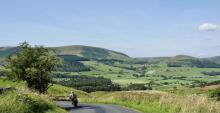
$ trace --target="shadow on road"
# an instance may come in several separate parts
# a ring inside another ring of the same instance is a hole
[[[116,105],[100,104],[96,104],[84,103],[78,104],[78,107],[74,107],[71,102],[72,101],[56,101],[57,105],[62,108],[66,110],[70,113],[140,113],[140,112],[133,110],[124,108]]]
[[[69,111],[69,110],[73,110],[84,109],[94,109],[95,110],[100,109],[100,107],[87,105],[80,105],[77,107],[73,107],[75,106],[69,107],[61,107],[63,108]]]

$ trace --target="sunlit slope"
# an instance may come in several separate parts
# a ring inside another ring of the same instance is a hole
[[[122,53],[106,49],[102,48],[86,46],[76,45],[72,46],[68,46],[58,47],[51,48],[59,55],[76,55],[88,58],[95,59],[125,59],[129,58],[128,56]]]
[[[106,49],[102,48],[88,46],[76,45],[72,45],[74,46],[70,46],[54,47],[53,47],[48,48],[52,50],[58,55],[75,55],[91,59],[118,59],[122,60],[127,59],[130,57],[122,53]],[[19,48],[17,47],[0,47],[0,57],[5,57],[18,51],[19,51]]]

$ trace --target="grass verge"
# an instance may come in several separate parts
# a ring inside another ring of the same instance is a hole
[[[16,88],[14,89],[16,90],[4,92],[3,94],[0,94],[0,113],[66,113],[66,111],[56,106],[50,98],[46,95],[41,95],[34,91],[27,88],[24,82],[14,82],[2,79],[0,79],[0,87],[4,87],[9,86]]]
[[[219,113],[220,109],[220,105],[218,102],[211,100],[208,98],[204,96],[180,96],[168,93],[151,91],[147,92],[140,92],[142,91],[137,92],[129,91],[130,92],[126,92],[122,91],[124,92],[115,92],[111,93],[107,92],[97,92],[92,94],[94,98],[91,98],[83,100],[84,102],[99,103],[116,104],[136,109],[144,113]]]

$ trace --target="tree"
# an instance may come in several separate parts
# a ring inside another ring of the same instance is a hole
[[[45,92],[49,87],[49,84],[52,83],[52,77],[50,76],[51,72],[55,66],[59,63],[59,59],[50,51],[42,46],[38,46],[32,47],[26,42],[22,43],[21,43],[19,47],[20,51],[13,55],[8,56],[6,59],[6,66],[9,70],[10,68],[10,74],[8,74],[9,79],[23,80],[27,82],[28,87],[36,90],[40,92],[41,93]]]

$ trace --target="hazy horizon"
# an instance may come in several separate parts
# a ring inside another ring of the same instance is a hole
[[[40,0],[36,1],[24,0],[10,2],[8,1],[0,1],[0,47],[9,46],[16,46],[21,42],[26,41],[33,45],[43,45],[48,47],[55,46],[80,45],[99,47],[121,52],[133,57],[157,57],[181,55],[188,55],[198,57],[204,57],[219,56],[220,54],[220,1],[218,0],[186,0],[182,1],[170,0],[165,1],[163,0],[140,0],[136,1],[132,0],[117,0],[105,1],[97,0],[91,1],[87,0],[79,1],[75,1],[69,0],[63,1],[47,0],[49,1]]]

